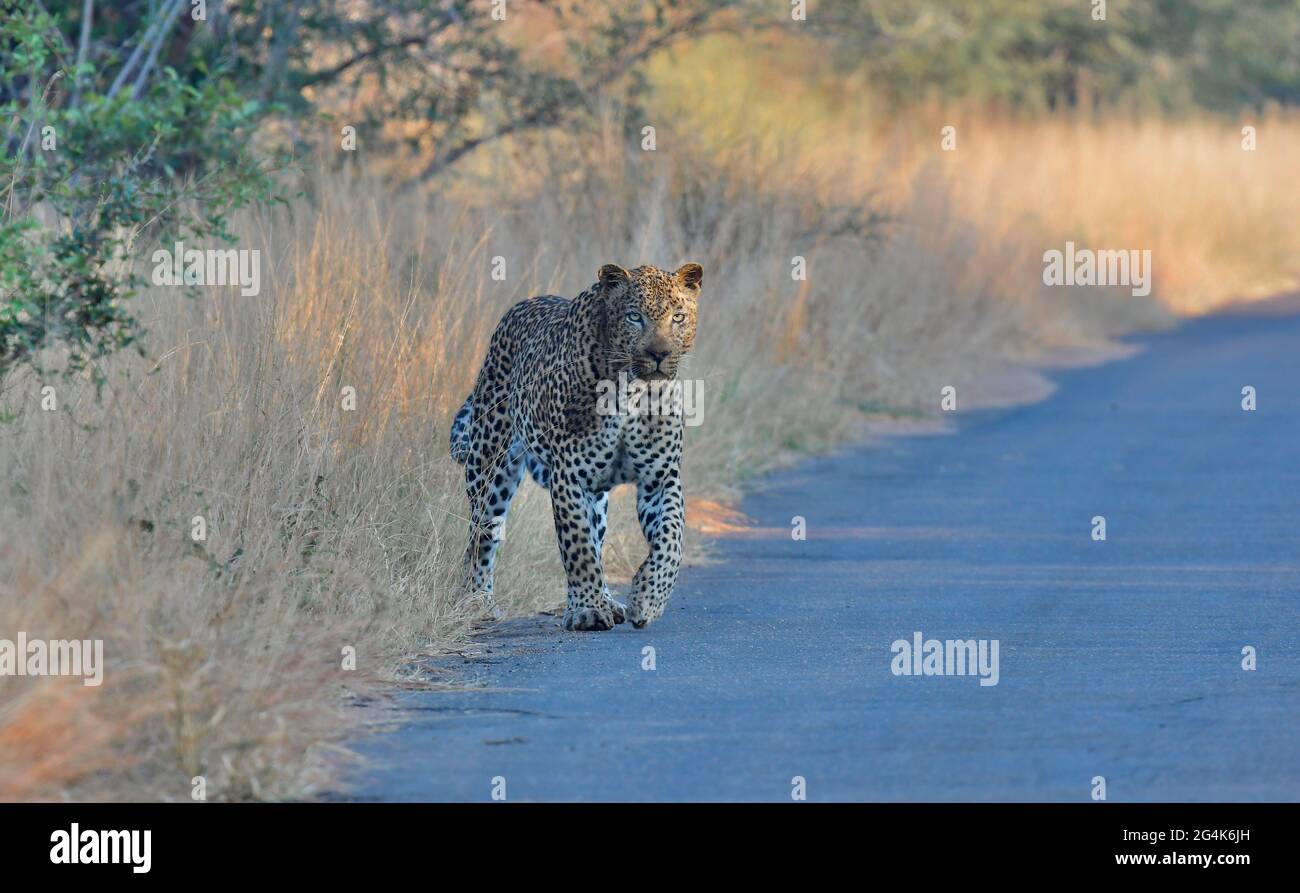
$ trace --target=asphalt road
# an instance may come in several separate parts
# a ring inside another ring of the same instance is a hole
[[[816,460],[775,476],[742,506],[757,528],[720,543],[721,563],[685,571],[664,619],[646,630],[572,634],[550,617],[511,623],[482,640],[492,652],[462,668],[474,691],[405,695],[409,724],[357,745],[372,762],[350,791],[355,799],[489,801],[503,778],[507,800],[790,800],[799,776],[809,800],[1089,800],[1101,775],[1108,800],[1300,800],[1300,316],[1220,315],[1141,342],[1146,349],[1128,360],[1053,375],[1060,390],[1037,406],[958,415],[955,435],[906,437]],[[982,685],[976,675],[895,675],[893,641],[923,639],[998,640],[998,684]],[[807,519],[807,540],[791,539],[794,515]],[[1256,388],[1257,410],[1241,409],[1244,386]],[[1106,518],[1106,540],[1093,540],[1093,517]],[[1243,670],[1245,646],[1256,648],[1257,669]],[[645,646],[653,646],[655,670],[643,669]]]

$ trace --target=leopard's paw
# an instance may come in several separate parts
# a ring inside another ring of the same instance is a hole
[[[614,612],[611,606],[603,604],[597,607],[575,607],[571,605],[566,609],[563,619],[563,628],[572,631],[602,631],[612,629],[615,624]]]
[[[662,603],[656,605],[646,600],[638,599],[634,596],[630,599],[625,611],[626,618],[636,629],[642,629],[662,615],[664,607]]]
[[[622,603],[614,599],[607,591],[605,597],[605,605],[611,612],[614,624],[621,624],[625,622],[626,618],[626,606]]]

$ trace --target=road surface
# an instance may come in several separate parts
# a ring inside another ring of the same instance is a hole
[[[406,726],[358,743],[370,763],[347,795],[359,800],[488,801],[502,786],[509,801],[790,801],[800,782],[807,800],[1088,801],[1104,780],[1107,800],[1300,800],[1300,315],[1217,315],[1141,341],[1144,351],[1110,365],[1052,374],[1060,389],[1045,403],[958,416],[954,435],[904,437],[818,459],[776,475],[741,506],[756,527],[719,543],[720,563],[685,570],[665,617],[647,630],[572,634],[550,617],[509,623],[482,640],[492,652],[462,667],[470,692],[405,694]],[[893,642],[925,639],[999,642],[997,685],[981,685],[978,675],[895,675]],[[807,540],[791,538],[795,515],[806,518]],[[1245,386],[1256,388],[1257,410],[1241,408]],[[1105,541],[1093,539],[1095,516],[1105,517]],[[1256,670],[1243,669],[1246,647],[1256,650]],[[646,645],[654,649],[654,670],[644,669]]]

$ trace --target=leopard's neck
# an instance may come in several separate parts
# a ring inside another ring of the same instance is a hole
[[[597,283],[577,296],[573,301],[567,346],[575,360],[593,387],[601,380],[613,381],[617,376],[617,369],[609,357],[606,342],[606,304],[601,286]],[[577,362],[581,358],[586,362]]]

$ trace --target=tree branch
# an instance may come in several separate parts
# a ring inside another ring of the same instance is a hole
[[[116,96],[139,61],[145,46],[149,41],[159,23],[157,19],[150,23],[145,32],[122,68],[112,82],[106,95],[110,100]]]
[[[392,43],[377,45],[327,69],[315,72],[299,82],[298,87],[306,87],[333,80],[357,65],[378,57],[391,51],[408,47],[426,44],[444,30],[450,20],[446,20],[440,28],[419,35],[408,37]]]
[[[555,106],[548,106],[515,119],[488,133],[464,141],[446,154],[436,158],[414,179],[408,182],[398,190],[400,195],[433,178],[467,154],[485,144],[515,133],[552,123],[556,112]]]
[[[481,146],[513,134],[554,124],[564,115],[556,101],[515,119],[487,133],[465,140],[445,154],[435,158],[414,178],[400,188],[398,193],[404,193],[432,179],[463,157]],[[595,89],[615,78],[622,72],[657,51],[665,48],[684,35],[704,33],[703,27],[721,7],[714,7],[698,11],[663,31],[632,52],[619,54],[614,64],[602,70],[584,84],[576,84],[579,90],[586,91]]]
[[[157,34],[148,57],[133,86],[131,95],[132,99],[137,99],[143,90],[144,85],[156,62],[157,57],[162,46],[171,31],[173,23],[185,0],[173,0],[172,7],[163,13],[162,25]]]
[[[84,64],[87,58],[93,19],[94,5],[94,0],[83,0],[82,17],[76,63],[78,69],[74,82],[74,90],[72,104],[75,108],[79,103],[80,95],[84,79],[80,69]]]

